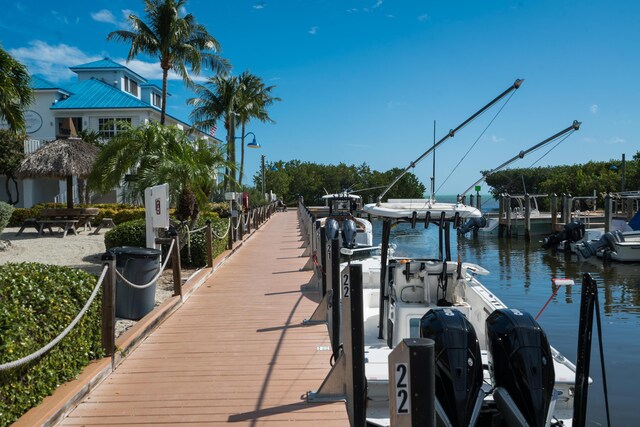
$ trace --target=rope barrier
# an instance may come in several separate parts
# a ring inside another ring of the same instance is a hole
[[[166,258],[164,263],[155,277],[151,279],[151,281],[144,285],[138,285],[133,283],[128,280],[116,269],[116,275],[125,283],[134,288],[139,289],[144,289],[154,284],[161,275],[165,268],[168,262],[171,257],[168,255]],[[168,253],[168,254],[172,254],[171,253],[174,247],[175,241],[176,240],[172,240]]]
[[[190,231],[191,234],[200,232],[206,229],[206,225],[202,227],[194,230]]]
[[[60,334],[49,343],[35,352],[18,360],[0,365],[0,371],[8,370],[28,363],[38,358],[46,353],[63,339],[76,325],[84,315],[95,298],[106,275],[108,267],[109,266],[105,265],[96,285],[91,294],[87,302],[76,317],[74,319]]]
[[[228,222],[226,231],[225,231],[224,235],[221,236],[216,233],[213,229],[213,226],[212,229],[212,235],[219,239],[223,239],[226,238],[229,232],[231,224],[231,220],[232,219],[228,218]]]

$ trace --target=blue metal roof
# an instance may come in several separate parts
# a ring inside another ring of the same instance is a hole
[[[148,108],[158,109],[152,105],[122,91],[115,87],[96,79],[90,79],[81,81],[68,85],[67,88],[72,95],[66,99],[59,101],[50,107],[52,110],[81,109]]]
[[[45,79],[38,75],[31,75],[31,88],[35,90],[53,90],[60,89],[60,86],[54,84]]]
[[[71,70],[75,72],[80,71],[105,70],[125,70],[140,79],[141,81],[146,82],[147,80],[127,67],[114,61],[109,58],[104,58],[104,59],[95,61],[88,63],[70,67],[70,71]]]

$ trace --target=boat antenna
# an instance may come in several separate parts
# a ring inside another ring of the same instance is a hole
[[[468,188],[459,195],[463,197],[489,176],[494,173],[502,169],[517,160],[523,158],[529,153],[570,132],[574,132],[580,129],[581,122],[574,120],[571,126],[564,129],[550,137],[538,143],[526,150],[521,151],[515,156],[490,171],[485,173],[480,179],[475,182]]]
[[[447,134],[415,160],[410,163],[394,180],[391,184],[388,185],[378,198],[377,204],[380,204],[384,196],[408,171],[413,168],[428,155],[437,148],[437,147],[448,139],[454,137],[456,133],[487,110],[504,97],[521,86],[523,79],[517,79],[511,86],[475,113],[454,129],[451,129]]]

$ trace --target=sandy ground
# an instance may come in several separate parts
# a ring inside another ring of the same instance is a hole
[[[7,227],[0,235],[0,265],[8,263],[33,262],[71,267],[81,269],[98,276],[102,270],[101,257],[105,253],[104,234],[107,230],[101,231],[99,235],[94,235],[89,231],[80,230],[77,235],[69,234],[63,239],[60,232],[46,233],[39,237],[35,229],[26,229],[21,235],[16,236],[18,228]],[[167,269],[156,283],[156,306],[168,298],[173,294],[172,270]],[[135,323],[135,321],[123,319],[118,319],[116,323],[116,335],[119,335]],[[182,270],[183,282],[187,279],[194,270]]]

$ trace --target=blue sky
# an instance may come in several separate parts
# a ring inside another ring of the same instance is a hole
[[[438,140],[521,77],[526,81],[499,114],[496,107],[442,145],[437,154],[436,186],[439,194],[456,194],[480,178],[480,171],[490,169],[579,120],[583,127],[547,155],[539,159],[551,146],[531,154],[512,166],[571,164],[633,156],[640,148],[636,137],[640,114],[640,54],[640,1],[554,0],[523,1],[313,0],[232,1],[190,0],[185,7],[222,45],[222,55],[231,61],[235,75],[247,69],[277,88],[273,92],[283,100],[269,110],[276,124],[250,124],[248,130],[254,132],[263,148],[247,152],[246,166],[251,176],[259,169],[261,154],[269,161],[297,159],[322,163],[367,164],[378,170],[407,166],[433,143],[434,120]],[[0,44],[32,71],[53,81],[64,82],[75,76],[67,68],[107,56],[123,63],[129,47],[105,38],[110,31],[125,27],[128,13],[144,16],[143,1],[50,1],[21,0],[5,5],[0,16]],[[177,79],[170,81],[169,113],[187,122],[190,110],[185,101],[192,96]],[[158,84],[161,71],[155,58],[141,57],[127,66]],[[432,162],[429,156],[413,170],[428,187]]]

